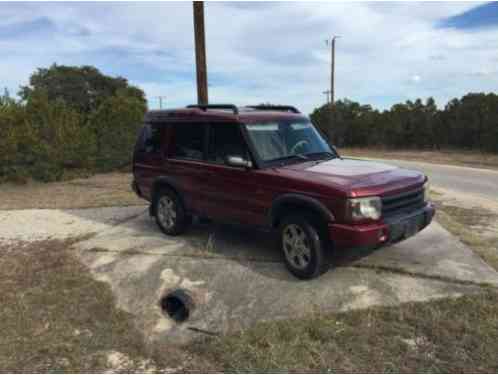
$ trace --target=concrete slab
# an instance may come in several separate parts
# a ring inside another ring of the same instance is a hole
[[[96,252],[83,250],[80,255],[97,279],[108,282],[116,296],[118,306],[134,315],[137,325],[144,333],[150,343],[163,342],[183,344],[205,333],[218,333],[242,329],[261,321],[308,316],[329,311],[343,311],[378,305],[393,305],[410,301],[419,301],[478,292],[479,286],[456,284],[436,280],[416,278],[399,274],[347,267],[338,268],[313,281],[299,281],[291,276],[282,263],[215,258],[189,257],[153,254],[131,254],[111,252]],[[183,323],[176,323],[161,311],[159,303],[161,297],[178,288],[187,289],[196,303],[190,319]]]
[[[81,249],[103,248],[109,251],[211,258],[237,259],[257,261],[282,262],[282,256],[275,246],[275,237],[270,233],[262,232],[236,227],[216,224],[210,225],[195,225],[184,235],[177,237],[167,237],[162,234],[148,215],[142,214],[118,226],[114,226],[79,245]],[[470,249],[441,227],[437,222],[433,222],[428,228],[408,240],[373,252],[360,249],[353,249],[339,253],[337,259],[338,265],[381,267],[438,278],[458,280],[463,282],[486,283],[498,286],[498,273]]]
[[[385,267],[397,269],[412,273],[478,283],[485,283],[498,286],[498,273],[469,248],[450,234],[435,221],[428,228],[416,236],[398,244],[378,250],[356,262],[352,262],[353,265],[364,265]]]
[[[25,241],[29,241],[51,239],[62,239],[104,231],[124,221],[128,220],[146,212],[146,206],[132,206],[128,207],[112,207],[88,209],[73,209],[65,210],[43,209],[9,210],[0,210],[0,242]]]
[[[360,259],[350,258],[344,254],[338,258],[339,266],[318,279],[305,282],[293,278],[284,267],[281,255],[274,245],[272,234],[221,225],[196,225],[184,236],[173,238],[164,236],[149,217],[145,214],[107,229],[88,240],[81,242],[76,246],[82,258],[98,279],[108,282],[116,295],[119,306],[135,315],[138,324],[150,340],[184,343],[198,336],[203,331],[216,333],[245,328],[259,321],[306,315],[328,311],[340,311],[377,305],[391,305],[411,301],[418,301],[477,292],[479,287],[470,283],[490,283],[498,286],[498,274],[467,248],[436,223],[408,241],[365,255]],[[187,289],[195,299],[196,307],[188,322],[178,324],[162,313],[159,303],[161,297],[178,288]],[[388,272],[371,269],[379,266],[399,272]]]

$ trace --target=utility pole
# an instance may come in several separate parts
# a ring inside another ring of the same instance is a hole
[[[340,37],[335,35],[329,40],[329,39],[326,40],[327,46],[330,42],[331,48],[331,72],[330,91],[331,99],[330,104],[332,107],[335,103],[335,51],[335,43],[336,39]]]
[[[162,103],[163,103],[162,99],[167,97],[165,96],[157,96],[157,97],[159,100],[159,106],[161,110],[163,108]]]
[[[200,105],[208,103],[207,69],[205,40],[204,17],[204,2],[200,1],[193,1],[193,8],[194,24],[195,44],[196,65],[197,79],[197,84],[198,104]]]

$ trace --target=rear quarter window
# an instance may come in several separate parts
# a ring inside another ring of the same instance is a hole
[[[204,124],[194,123],[181,123],[173,125],[173,145],[172,157],[176,158],[198,160],[204,160],[204,146],[206,130],[206,126]]]

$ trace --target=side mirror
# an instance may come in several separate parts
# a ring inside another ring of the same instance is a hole
[[[233,167],[244,168],[250,168],[253,166],[252,165],[251,161],[247,160],[240,156],[230,155],[226,157],[225,162],[228,165]]]

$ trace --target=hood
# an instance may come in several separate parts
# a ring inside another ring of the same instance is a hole
[[[308,180],[312,180],[318,183],[328,185],[336,190],[340,190],[344,192],[349,196],[354,197],[374,195],[382,195],[394,193],[424,184],[425,176],[422,172],[414,170],[410,170],[387,164],[371,161],[352,159],[333,159],[331,160],[317,163],[313,162],[302,163],[285,166],[284,169],[292,170],[301,174]]]

